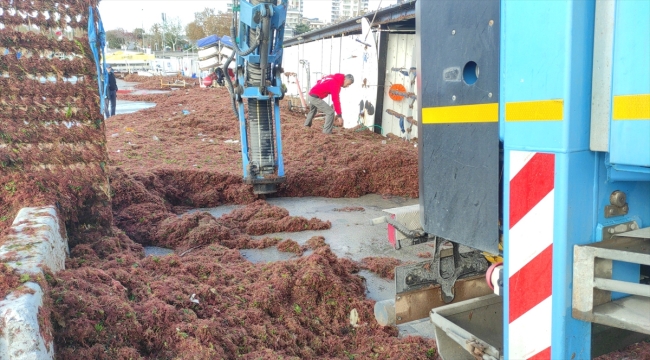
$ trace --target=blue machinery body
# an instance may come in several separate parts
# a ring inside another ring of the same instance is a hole
[[[582,1],[419,0],[416,5],[419,112],[420,215],[423,228],[429,234],[492,253],[498,252],[499,235],[503,234],[502,320],[503,336],[488,353],[484,345],[475,348],[486,359],[589,359],[592,355],[592,322],[650,335],[650,288],[647,269],[650,264],[650,41],[650,1]]]
[[[233,23],[231,30],[231,37],[234,41],[233,57],[236,53],[236,78],[234,84],[226,77],[233,102],[233,108],[239,119],[241,136],[243,171],[244,182],[253,185],[256,195],[277,192],[276,186],[285,180],[282,153],[279,102],[284,94],[281,78],[284,29],[287,9],[287,0],[242,0],[235,1]],[[232,59],[232,55],[223,66],[225,72]]]

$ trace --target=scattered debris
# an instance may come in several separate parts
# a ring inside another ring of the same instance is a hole
[[[352,309],[350,312],[350,325],[354,327],[358,327],[359,317],[358,311],[356,309]]]
[[[364,211],[366,210],[362,207],[346,207],[342,208],[337,208],[332,211],[343,212],[351,212]]]
[[[200,302],[196,297],[195,299],[196,294],[193,293],[190,298],[190,301],[197,304],[200,304]]]

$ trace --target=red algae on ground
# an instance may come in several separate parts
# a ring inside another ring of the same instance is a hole
[[[192,252],[181,258],[177,255],[141,258],[124,249],[115,252],[109,260],[79,264],[54,276],[51,280],[57,359],[109,359],[133,356],[137,358],[243,358],[247,359],[284,357],[305,359],[357,357],[422,359],[435,356],[435,342],[419,338],[398,339],[395,328],[379,326],[373,319],[373,301],[365,299],[363,280],[355,274],[359,268],[348,259],[338,259],[327,246],[318,248],[312,255],[291,261],[262,264],[253,264],[242,258],[238,251],[215,245],[209,245],[200,251]],[[350,326],[349,313],[355,308],[360,316],[360,327]]]
[[[15,269],[3,263],[0,263],[0,299],[4,299],[9,293],[17,288],[21,284],[20,280],[20,276]]]
[[[381,277],[387,279],[394,279],[394,271],[395,267],[401,264],[400,260],[394,258],[384,257],[366,257],[361,260],[362,267],[370,271],[375,273]]]
[[[297,255],[302,255],[303,251],[298,243],[291,239],[287,239],[280,241],[277,245],[277,249],[282,252],[288,252],[293,253]]]

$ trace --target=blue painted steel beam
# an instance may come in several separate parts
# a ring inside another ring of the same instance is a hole
[[[591,324],[573,319],[571,315],[573,252],[574,245],[594,242],[593,233],[596,226],[594,213],[596,201],[593,189],[597,184],[597,155],[589,150],[593,33],[595,2],[573,0],[565,1],[542,1],[502,1],[501,58],[500,135],[504,140],[506,180],[516,168],[513,156],[521,156],[522,151],[553,155],[553,190],[547,195],[552,207],[546,210],[541,209],[539,204],[528,213],[529,220],[535,220],[538,211],[545,211],[550,223],[538,230],[532,225],[528,236],[516,236],[508,215],[504,217],[505,274],[510,279],[517,279],[527,269],[518,267],[513,271],[514,263],[522,261],[522,252],[516,250],[536,245],[525,241],[536,241],[540,235],[536,231],[550,234],[553,243],[544,251],[551,256],[548,264],[535,270],[541,287],[545,278],[550,280],[548,295],[539,295],[539,302],[527,303],[525,291],[509,281],[505,281],[504,298],[504,332],[505,359],[536,357],[555,359],[590,358]],[[511,197],[512,186],[509,181],[504,181],[504,214],[512,214],[523,199]],[[536,294],[535,284],[531,283],[530,296]],[[534,264],[541,254],[529,260],[527,265]],[[539,184],[532,182],[528,186],[534,190]],[[522,336],[521,330],[530,332]],[[519,114],[515,109],[523,109]]]
[[[238,107],[240,128],[240,132],[242,152],[243,178],[248,178],[248,167],[249,163],[248,156],[249,158],[248,148],[248,144],[246,126],[245,112],[243,103],[239,103]]]
[[[530,305],[520,297],[511,296],[518,285],[506,280],[504,290],[504,330],[505,359],[536,357],[556,359],[591,358],[591,324],[574,319],[571,315],[573,282],[573,246],[601,241],[603,227],[634,221],[640,226],[647,226],[650,221],[650,173],[646,164],[650,159],[650,119],[615,119],[613,112],[611,122],[610,153],[590,151],[589,146],[595,2],[577,0],[548,1],[502,1],[500,136],[504,140],[506,180],[519,168],[514,166],[523,152],[546,153],[553,156],[552,225],[551,263],[545,268],[536,269],[540,280],[551,272],[550,306],[538,320],[550,322],[550,331],[538,332],[543,323],[531,323],[530,332],[520,336]],[[614,29],[614,44],[612,97],[650,94],[650,47],[639,48],[637,44],[650,42],[650,3],[643,1],[620,1],[616,1],[616,23]],[[504,217],[505,274],[516,279],[518,275],[514,271],[521,239],[511,227],[509,215]],[[610,194],[615,190],[622,191],[627,195],[629,214],[606,217],[604,209],[609,203]],[[614,262],[612,279],[639,282],[639,265]],[[522,200],[512,196],[513,186],[510,181],[504,181],[504,214],[512,214]],[[529,232],[530,241],[535,241],[540,234]],[[628,295],[612,293],[613,299]],[[528,310],[520,316],[522,304]],[[532,182],[528,185],[534,190],[538,184]],[[532,286],[530,296],[537,290]],[[516,311],[518,318],[511,319]]]
[[[277,147],[276,149],[277,153],[276,164],[278,171],[278,176],[284,176],[284,168],[282,150],[281,124],[280,121],[280,108],[278,104],[274,104],[275,124],[276,141]]]

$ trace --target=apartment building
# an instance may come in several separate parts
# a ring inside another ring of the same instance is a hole
[[[303,18],[303,23],[308,25],[309,26],[311,30],[319,29],[324,27],[328,25],[327,23],[323,21],[318,18],[312,18],[306,19],[308,18]]]
[[[303,6],[303,4],[305,0],[289,0],[288,3],[288,8],[291,9],[296,9],[302,14],[304,9]]]
[[[359,16],[364,14],[368,11],[369,5],[369,0],[332,0],[331,17],[331,22],[334,23],[340,20]]]
[[[286,26],[290,28],[295,29],[296,25],[300,24],[302,21],[302,15],[301,11],[295,8],[290,8],[287,10],[286,21]]]

